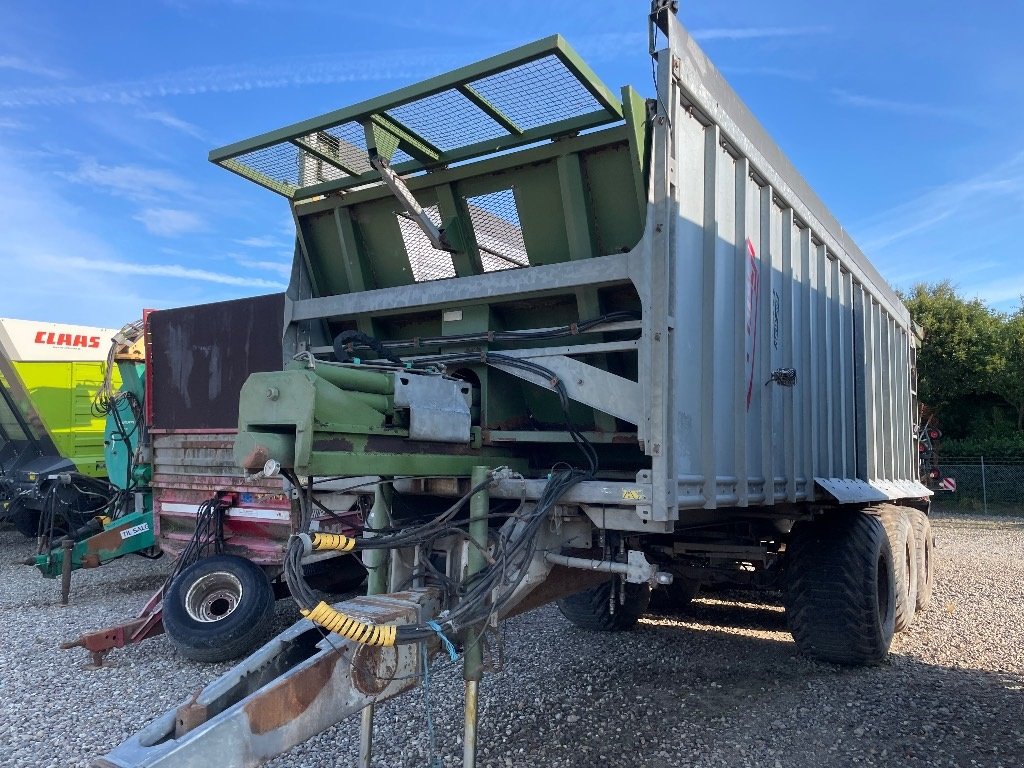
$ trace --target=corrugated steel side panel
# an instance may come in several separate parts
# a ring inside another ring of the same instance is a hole
[[[917,479],[913,426],[916,418],[911,349],[914,339],[908,312],[681,27],[672,18],[669,49],[662,53],[661,73],[672,71],[671,83],[659,81],[663,121],[654,138],[670,143],[662,169],[678,216],[671,224],[669,314],[673,322],[669,420],[680,508],[766,505],[814,500],[841,480],[844,501],[928,495]],[[787,386],[785,370],[796,370],[796,383]]]
[[[285,544],[292,530],[290,501],[284,490],[281,478],[248,480],[232,460],[233,432],[210,432],[192,431],[181,433],[158,431],[153,435],[154,488],[154,506],[161,548],[176,556],[194,533],[197,507],[220,491],[233,491],[239,494],[239,503],[225,514],[224,526],[227,551],[247,557],[261,564],[280,564]]]
[[[224,524],[226,551],[246,557],[260,565],[277,566],[281,565],[288,538],[296,528],[298,515],[280,477],[256,480],[248,479],[235,464],[231,453],[236,431],[189,430],[173,431],[156,429],[152,431],[154,465],[153,498],[159,544],[167,552],[176,556],[194,535],[197,511],[200,505],[223,490],[238,493],[238,501],[225,513]],[[360,516],[355,506],[356,496],[333,493],[325,487],[324,493],[330,497],[334,516],[313,514],[312,529],[352,534],[360,523]]]

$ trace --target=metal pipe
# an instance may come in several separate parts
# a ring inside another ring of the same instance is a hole
[[[75,542],[67,537],[62,543],[62,570],[61,593],[61,605],[68,605],[71,585],[72,569],[72,554]]]
[[[465,709],[464,736],[464,768],[475,768],[477,752],[478,699],[479,683],[482,678],[483,656],[481,640],[485,627],[480,625],[474,635],[472,629],[467,634],[464,657]],[[486,568],[485,554],[488,540],[489,490],[485,487],[472,496],[470,503],[469,533],[470,539],[467,561],[469,578]],[[477,466],[472,469],[471,484],[474,488],[487,482],[488,467]]]
[[[981,473],[983,496],[983,513],[988,515],[987,500],[987,481],[984,457],[982,455],[981,460]]]
[[[547,553],[544,558],[551,564],[569,567],[624,575],[629,572],[630,566],[626,563],[602,560],[572,557],[553,553]]]
[[[347,391],[357,392],[380,395],[391,395],[394,391],[394,381],[390,374],[367,370],[361,370],[351,367],[323,362],[317,362],[314,370],[317,375],[334,385]]]
[[[368,569],[367,595],[384,594],[388,588],[388,575],[387,570],[388,554],[386,550],[371,550],[363,552],[363,561]],[[381,529],[389,527],[391,523],[390,509],[393,489],[391,483],[378,483],[375,488],[374,502],[367,516],[367,529]],[[373,727],[375,708],[372,702],[361,710],[360,733],[359,768],[370,768],[372,753]],[[370,530],[365,535],[370,538],[375,534]]]

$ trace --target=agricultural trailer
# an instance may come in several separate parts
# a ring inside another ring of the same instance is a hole
[[[297,222],[296,255],[285,303],[284,370],[252,374],[241,389],[234,458],[248,472],[285,478],[298,528],[285,553],[285,581],[306,618],[100,760],[102,766],[257,765],[351,714],[361,712],[359,765],[370,765],[374,705],[415,688],[435,653],[462,654],[465,684],[464,765],[475,765],[477,708],[484,644],[503,619],[555,599],[567,620],[588,631],[626,630],[635,624],[656,588],[681,607],[705,584],[781,589],[796,647],[812,657],[847,665],[877,664],[929,599],[932,575],[929,492],[918,479],[916,357],[919,342],[905,307],[678,22],[674,3],[655,2],[648,29],[657,83],[645,99],[630,87],[612,93],[558,35],[412,86],[212,152],[212,161],[286,198]],[[359,535],[327,535],[312,528],[318,482],[379,475]],[[367,596],[331,605],[312,592],[302,573],[306,557],[324,552],[360,553],[369,570]]]

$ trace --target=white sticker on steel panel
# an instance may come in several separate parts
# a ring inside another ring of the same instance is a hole
[[[149,530],[150,528],[148,523],[142,523],[130,528],[125,529],[120,532],[120,537],[124,540],[145,532]]]

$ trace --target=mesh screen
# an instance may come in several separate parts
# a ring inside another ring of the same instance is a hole
[[[276,182],[295,188],[299,186],[300,165],[298,148],[291,143],[280,143],[244,154],[234,159],[235,162],[251,169]]]
[[[451,253],[433,247],[429,239],[417,223],[400,214],[396,214],[415,282],[421,282],[455,277],[456,274]],[[423,209],[438,228],[441,223],[439,211],[436,205]]]
[[[470,85],[522,129],[526,130],[602,109],[590,92],[554,54],[544,58],[524,64],[473,82]]]
[[[441,151],[440,166],[503,149],[516,139],[502,125],[457,89],[465,84],[521,130],[542,129],[573,118],[585,118],[577,123],[580,130],[615,118],[614,112],[606,110],[582,82],[554,52],[540,58],[515,65],[485,77],[454,81],[446,90],[376,112],[378,119],[391,119],[415,135],[407,148],[415,144],[416,135]],[[233,170],[257,172],[271,181],[270,186],[291,195],[299,187],[324,182],[341,182],[340,187],[357,185],[352,177],[367,176],[366,183],[375,183],[376,177],[369,163],[364,125],[374,118],[370,113],[354,112],[347,122],[293,138],[316,148],[320,153],[336,160],[344,169],[325,159],[310,157],[285,139],[274,145],[220,162]],[[416,161],[406,151],[397,150],[391,160],[392,165],[408,164],[402,173],[413,173],[435,163]],[[458,157],[457,151],[480,144],[471,156]]]
[[[475,238],[480,251],[482,266],[487,273],[530,264],[523,236],[513,190],[507,189],[492,193],[466,199]]]
[[[488,139],[507,136],[508,132],[459,92],[455,90],[449,90],[388,110],[387,114],[443,151],[447,151]]]

